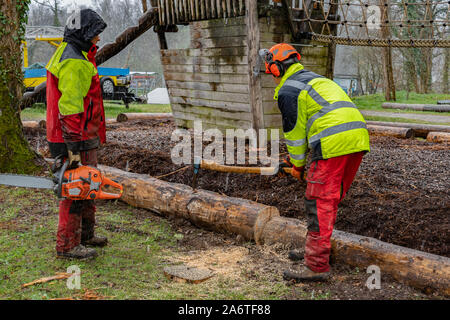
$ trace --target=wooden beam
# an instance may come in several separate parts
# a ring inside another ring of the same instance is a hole
[[[409,128],[395,127],[384,126],[372,125],[367,125],[367,130],[368,128],[369,133],[377,135],[384,135],[391,136],[399,138],[414,138],[414,133],[413,129]]]
[[[117,122],[123,122],[131,120],[158,120],[173,119],[173,115],[170,113],[120,113],[117,117]]]
[[[382,126],[401,127],[410,128],[414,130],[415,136],[420,137],[426,138],[429,132],[434,132],[432,131],[441,132],[449,132],[450,134],[450,126],[440,125],[419,124],[413,123],[390,122],[372,121],[367,121],[368,126],[369,125],[378,125]]]
[[[257,1],[247,0],[245,1],[246,9],[246,20],[247,30],[248,66],[249,89],[250,97],[250,104],[252,108],[253,120],[253,128],[256,130],[264,128],[264,123],[261,90],[261,77],[254,72],[260,68],[258,54],[260,43],[260,35],[258,13]]]
[[[440,105],[418,104],[413,104],[393,103],[383,103],[381,108],[388,109],[393,109],[410,110],[423,111],[444,112],[450,112],[450,105],[443,105],[445,104]]]

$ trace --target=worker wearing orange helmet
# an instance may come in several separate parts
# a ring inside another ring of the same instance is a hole
[[[264,49],[260,50],[260,55],[264,60],[267,73],[272,75],[277,85],[274,97],[281,112],[284,136],[289,154],[288,158],[281,163],[280,167],[293,167],[292,176],[303,181],[303,174],[307,159],[308,148],[310,152],[311,162],[306,178],[307,184],[305,202],[308,226],[304,257],[306,267],[301,270],[288,269],[283,274],[284,279],[297,282],[306,281],[323,281],[328,279],[330,275],[329,259],[331,248],[330,240],[336,218],[338,205],[349,189],[365,153],[370,151],[369,136],[364,118],[341,87],[331,80],[305,69],[299,62],[301,57],[295,48],[288,44],[283,43],[273,46],[270,50]]]

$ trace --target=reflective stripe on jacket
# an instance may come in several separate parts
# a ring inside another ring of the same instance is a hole
[[[98,147],[100,143],[104,143],[106,139],[105,119],[101,88],[99,77],[95,63],[96,46],[92,46],[88,53],[83,51],[71,43],[62,42],[47,66],[47,139],[51,145],[65,143],[69,149],[75,151],[92,149]]]
[[[299,62],[289,67],[275,91],[274,99],[278,101],[278,106],[282,115],[284,135],[292,164],[298,167],[305,166],[308,146],[313,151],[312,160],[326,159],[363,151],[370,151],[369,136],[364,118],[348,96],[341,87],[331,80],[307,70]]]

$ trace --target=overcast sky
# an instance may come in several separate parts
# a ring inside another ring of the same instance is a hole
[[[79,5],[83,5],[92,6],[93,2],[92,0],[63,0],[61,1],[63,5],[68,5],[72,6]]]

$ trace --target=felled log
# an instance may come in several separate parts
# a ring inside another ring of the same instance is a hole
[[[426,138],[429,132],[450,132],[450,126],[440,125],[421,124],[413,123],[393,122],[371,121],[367,121],[367,125],[375,125],[384,126],[397,127],[412,128],[416,137],[421,137]]]
[[[439,105],[421,104],[413,104],[391,103],[387,103],[387,102],[382,104],[382,108],[387,109],[395,109],[410,110],[423,111],[444,112],[450,112],[450,105],[438,104]]]
[[[446,143],[450,143],[450,133],[442,132],[429,132],[427,136],[427,141],[434,142],[442,143],[442,142]]]
[[[129,45],[133,41],[152,27],[158,23],[158,8],[153,8],[147,11],[144,15],[140,17],[137,26],[129,27],[116,38],[114,43],[109,43],[105,45],[97,52],[96,59],[97,67],[119,53]],[[39,101],[44,101],[44,97],[46,92],[46,81],[37,86],[34,91],[25,93],[21,101],[20,106],[21,111]]]
[[[258,217],[263,216],[280,215],[276,207],[271,207],[248,200],[228,197],[212,192],[204,190],[193,191],[192,187],[182,184],[170,183],[144,175],[136,174],[109,167],[99,166],[102,171],[110,178],[119,182],[124,186],[124,192],[121,199],[131,205],[150,209],[167,216],[178,216],[189,220],[199,226],[208,228],[219,232],[241,234],[247,239],[253,239],[253,227]]]
[[[22,121],[22,123],[23,127],[32,128],[40,128],[45,129],[46,127],[46,122],[45,120],[42,120],[38,121]]]
[[[162,215],[181,217],[187,219],[197,226],[225,233],[231,233],[241,235],[247,240],[254,240],[258,243],[281,243],[297,247],[303,246],[307,231],[306,225],[297,219],[280,217],[278,210],[274,207],[264,205],[248,200],[223,196],[213,192],[202,190],[194,192],[192,188],[186,185],[162,181],[145,175],[130,173],[114,168],[103,166],[99,166],[105,175],[121,183],[125,189],[121,199],[131,205],[152,210]],[[436,290],[443,295],[450,296],[450,259],[448,258],[394,245],[371,238],[334,230],[332,238],[332,253],[336,260],[354,266],[365,268],[371,265],[377,265],[380,269],[382,274],[388,274],[400,281],[424,290]]]
[[[117,122],[124,122],[130,120],[151,120],[168,119],[172,119],[173,117],[172,113],[120,113],[117,117]]]
[[[379,135],[386,135],[395,137],[400,138],[413,138],[414,136],[414,132],[411,128],[393,127],[385,126],[371,125],[367,125],[367,126],[369,133]]]

